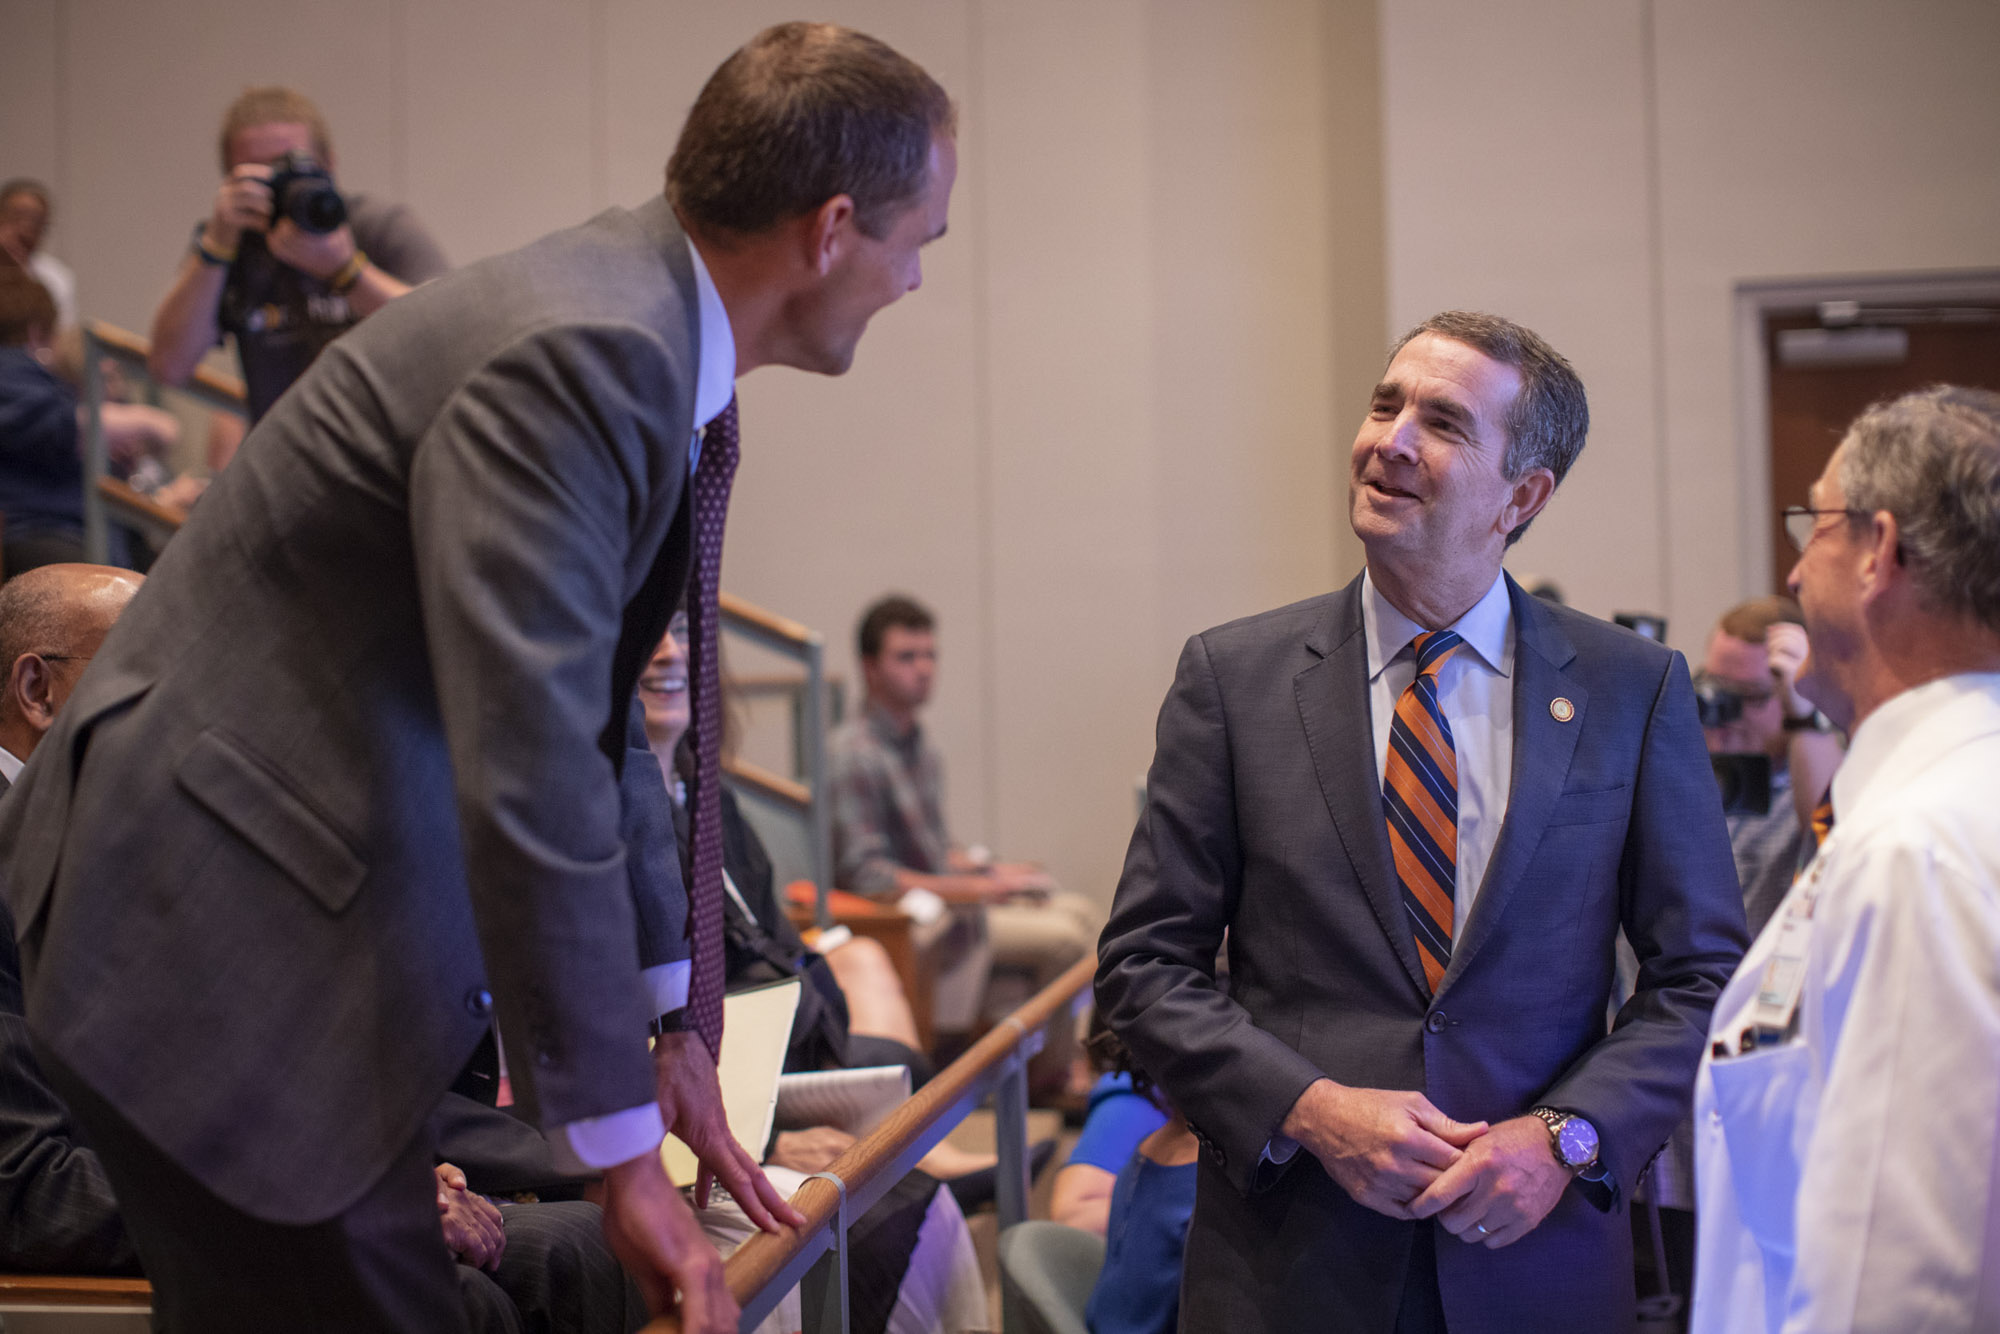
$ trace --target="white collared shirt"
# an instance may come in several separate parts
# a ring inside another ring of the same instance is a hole
[[[1834,782],[1835,825],[1716,1001],[1708,1036],[1726,1055],[1705,1054],[1694,1087],[1699,1246],[1691,1328],[1699,1334],[1916,1329],[1984,1330],[2000,1327],[2000,1240],[1993,1223],[2000,1204],[2000,818],[2000,673],[1950,676],[1895,696],[1861,723]],[[1739,1039],[1788,930],[1804,966],[1791,1032],[1744,1053]]]
[[[0,747],[0,775],[10,785],[16,781],[26,762],[14,755],[4,747]]]
[[[1448,628],[1461,636],[1465,644],[1445,661],[1438,674],[1439,703],[1452,732],[1459,773],[1454,935],[1462,933],[1503,825],[1511,787],[1513,727],[1512,675],[1515,645],[1512,608],[1503,573],[1475,605]],[[1378,786],[1383,779],[1396,704],[1417,675],[1412,641],[1426,630],[1393,606],[1364,574],[1362,608],[1370,684],[1370,707]]]
[[[697,296],[699,339],[693,422],[688,464],[690,480],[698,462],[704,428],[725,409],[734,393],[736,357],[729,316],[697,247],[690,238],[686,243],[692,264]],[[648,1103],[614,1113],[567,1123],[549,1134],[558,1159],[569,1168],[603,1169],[631,1159],[657,1146],[666,1133],[657,1103]],[[641,976],[657,1014],[664,1015],[686,1007],[691,977],[690,959],[645,969]]]

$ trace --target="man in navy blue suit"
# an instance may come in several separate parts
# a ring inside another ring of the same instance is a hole
[[[1501,570],[1502,555],[1544,506],[1581,450],[1589,421],[1584,391],[1570,365],[1532,331],[1493,316],[1445,312],[1398,343],[1353,447],[1349,508],[1368,568],[1343,590],[1210,630],[1189,640],[1161,712],[1148,794],[1101,946],[1098,999],[1110,1023],[1187,1117],[1205,1149],[1186,1254],[1183,1329],[1600,1333],[1635,1321],[1627,1203],[1636,1180],[1683,1113],[1714,999],[1744,950],[1744,917],[1683,656],[1598,620],[1527,597]],[[1606,1031],[1616,938],[1622,928],[1641,962],[1638,989]],[[1226,937],[1230,977],[1218,986],[1215,959]]]

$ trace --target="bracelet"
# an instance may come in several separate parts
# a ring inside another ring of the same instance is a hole
[[[193,252],[203,264],[213,267],[228,267],[233,263],[238,253],[234,249],[224,252],[210,248],[205,239],[205,221],[196,224],[193,234],[192,245]]]
[[[350,258],[329,281],[329,286],[336,294],[344,294],[352,288],[370,262],[365,253],[357,249]]]

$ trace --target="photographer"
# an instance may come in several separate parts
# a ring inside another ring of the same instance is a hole
[[[448,267],[438,247],[405,207],[336,191],[332,177],[334,159],[325,122],[312,102],[288,87],[249,88],[228,108],[221,131],[223,178],[210,216],[197,226],[177,277],[155,316],[149,370],[162,383],[183,384],[224,332],[235,335],[252,421],[261,417],[329,342],[377,309]]]
[[[1758,933],[1812,851],[1811,811],[1828,786],[1843,754],[1840,738],[1796,688],[1809,647],[1799,607],[1789,597],[1771,596],[1744,602],[1725,613],[1710,638],[1695,684],[1707,746],[1725,783],[1727,818],[1750,933]]]

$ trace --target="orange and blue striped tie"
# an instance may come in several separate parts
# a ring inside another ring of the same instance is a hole
[[[1439,704],[1437,675],[1445,660],[1463,643],[1459,635],[1448,630],[1420,634],[1414,641],[1418,674],[1397,702],[1385,764],[1383,796],[1392,853],[1427,982],[1435,993],[1449,964],[1454,926],[1454,900],[1457,841],[1457,764],[1452,732]]]

